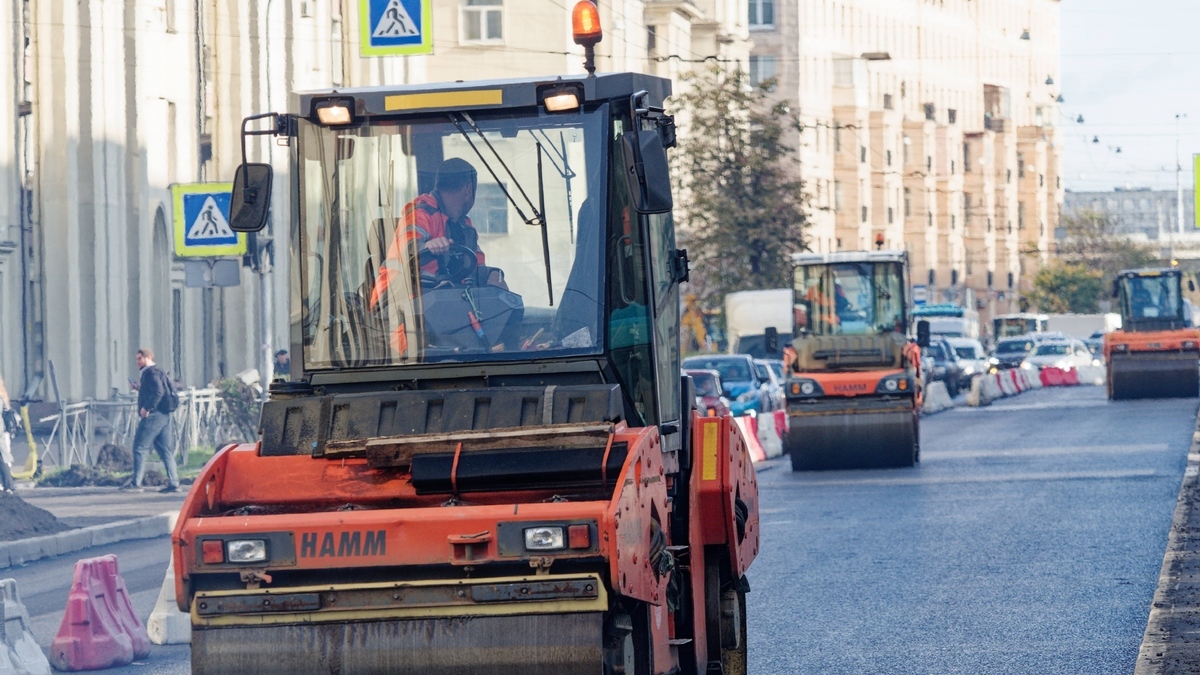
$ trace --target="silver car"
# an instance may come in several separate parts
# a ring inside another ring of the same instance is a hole
[[[1038,370],[1049,367],[1054,367],[1064,370],[1078,369],[1079,367],[1096,365],[1097,361],[1095,357],[1082,341],[1074,339],[1056,339],[1038,342],[1021,364],[1021,368],[1027,370]]]
[[[951,345],[957,355],[963,370],[964,381],[968,381],[976,376],[987,372],[988,368],[987,354],[980,341],[972,338],[948,337],[947,340]]]

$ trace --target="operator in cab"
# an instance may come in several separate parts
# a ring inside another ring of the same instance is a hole
[[[461,158],[451,158],[443,161],[437,172],[432,192],[420,195],[406,205],[387,252],[387,262],[406,260],[408,251],[415,251],[419,261],[421,288],[428,289],[446,283],[496,286],[507,290],[502,269],[487,266],[485,253],[478,246],[479,235],[467,215],[474,205],[478,181],[477,172],[473,166]],[[395,266],[384,263],[371,295],[371,306],[374,307],[387,289],[396,271]]]

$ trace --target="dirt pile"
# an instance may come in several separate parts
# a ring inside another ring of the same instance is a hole
[[[61,522],[50,512],[30,504],[15,495],[0,495],[0,541],[9,541],[58,533],[73,528]]]
[[[95,464],[97,468],[113,472],[131,472],[133,468],[133,456],[131,450],[111,443],[103,445],[97,454]]]
[[[40,487],[120,487],[133,478],[130,471],[118,472],[101,468],[78,465],[72,465],[68,469],[43,476],[36,484]],[[143,479],[143,487],[165,486],[168,482],[163,472],[154,469],[150,469],[145,472]]]

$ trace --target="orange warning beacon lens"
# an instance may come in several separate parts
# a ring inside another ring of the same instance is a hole
[[[596,5],[589,0],[582,0],[575,5],[572,14],[573,39],[575,43],[584,46],[591,46],[601,41],[603,34]]]

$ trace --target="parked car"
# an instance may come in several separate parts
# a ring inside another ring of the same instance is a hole
[[[700,413],[709,416],[722,416],[730,413],[729,400],[725,397],[718,370],[694,369],[684,371],[685,374],[691,376],[693,380],[697,402],[697,408]]]
[[[1091,366],[1097,361],[1083,342],[1079,340],[1067,339],[1042,341],[1036,344],[1033,350],[1021,363],[1021,368],[1028,370],[1038,370],[1048,367],[1055,367],[1065,370],[1076,369],[1082,366]]]
[[[1083,341],[1095,359],[1104,359],[1103,355],[1104,331],[1095,331],[1091,336]]]
[[[752,413],[756,414],[771,410],[766,384],[759,375],[751,356],[739,354],[737,355],[704,355],[685,358],[682,362],[682,366],[685,370],[696,369],[718,371],[725,396],[730,399],[730,410],[736,416]]]
[[[947,339],[959,360],[965,382],[969,382],[975,376],[986,373],[988,364],[986,353],[980,341],[972,338],[960,338],[948,337]]]
[[[944,383],[950,396],[954,398],[958,394],[963,382],[963,369],[953,348],[946,338],[939,336],[932,336],[929,345],[922,351],[932,359],[933,363],[931,371],[925,377],[926,382],[933,382],[940,381]]]
[[[768,411],[774,411],[786,409],[786,398],[783,380],[772,367],[769,360],[755,360],[756,371],[759,377],[766,385],[769,403]]]
[[[1036,343],[1032,337],[1026,336],[1007,338],[1002,339],[997,342],[989,360],[989,373],[1019,367],[1029,353],[1033,350]]]

